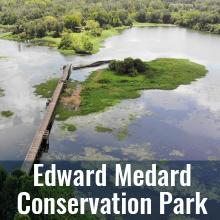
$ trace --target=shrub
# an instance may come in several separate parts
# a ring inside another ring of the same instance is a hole
[[[71,30],[74,31],[76,30],[76,28],[81,26],[82,20],[82,14],[79,12],[74,12],[74,13],[67,15],[64,16],[63,21],[64,19],[64,24],[66,28]]]
[[[72,43],[72,38],[70,34],[68,34],[64,35],[61,39],[61,40],[60,44],[58,48],[61,49],[71,49]]]
[[[138,59],[127,58],[123,60],[125,61],[118,61],[114,60],[110,62],[109,67],[109,69],[116,72],[120,74],[125,74],[131,76],[135,76],[139,74],[144,74],[146,73],[148,68],[147,65],[142,60]]]
[[[90,33],[92,34],[90,35],[96,36],[100,36],[102,32],[102,28],[101,30],[99,23],[97,21],[93,20],[88,20],[86,23],[85,30],[86,30]]]
[[[116,71],[116,68],[117,62],[118,61],[114,60],[110,62],[109,67],[110,70]]]

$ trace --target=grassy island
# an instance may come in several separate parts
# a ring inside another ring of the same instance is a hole
[[[183,84],[188,84],[197,79],[206,75],[207,71],[205,67],[201,65],[185,59],[162,58],[147,62],[144,62],[139,59],[128,58],[123,61],[114,61],[110,63],[109,68],[95,71],[81,84],[80,99],[80,105],[79,109],[75,110],[71,107],[62,103],[62,98],[56,109],[57,113],[57,120],[64,120],[72,116],[81,115],[86,115],[92,113],[103,111],[108,107],[113,106],[126,99],[130,99],[139,98],[141,90],[153,89],[172,90]],[[54,79],[40,85],[36,86],[36,93],[47,98],[49,93],[51,96],[56,80]],[[72,93],[70,89],[74,90],[76,83],[70,81],[66,91],[63,95],[65,97]]]

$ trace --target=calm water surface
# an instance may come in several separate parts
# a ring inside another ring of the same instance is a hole
[[[8,57],[0,60],[0,87],[5,90],[5,96],[0,98],[0,110],[10,110],[14,112],[14,116],[9,119],[0,117],[0,159],[23,159],[43,115],[46,100],[35,96],[33,86],[51,77],[60,76],[62,72],[62,65],[69,63],[76,65],[104,59],[120,59],[130,56],[149,60],[161,57],[168,57],[187,58],[204,65],[208,70],[207,76],[188,85],[181,86],[174,90],[170,91],[153,90],[149,91],[143,91],[140,98],[133,100],[127,100],[114,107],[109,109],[102,113],[68,119],[67,122],[77,126],[77,132],[73,133],[61,130],[62,123],[55,123],[51,134],[49,152],[44,154],[42,158],[70,159],[74,160],[94,158],[99,159],[116,159],[120,158],[127,159],[194,159],[199,160],[220,159],[220,52],[220,36],[191,31],[175,27],[159,27],[155,28],[133,28],[125,31],[120,35],[108,39],[99,53],[91,56],[71,56],[65,57],[55,50],[44,47],[29,47],[25,44],[0,40],[0,56]],[[83,81],[92,72],[92,68],[73,72],[72,79]],[[99,125],[113,129],[108,133],[98,133],[95,128]]]

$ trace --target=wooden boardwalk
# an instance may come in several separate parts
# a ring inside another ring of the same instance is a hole
[[[54,92],[50,102],[47,107],[47,109],[38,130],[37,131],[32,143],[29,149],[25,159],[22,165],[21,169],[28,174],[30,174],[32,170],[34,164],[39,158],[41,151],[43,141],[47,140],[49,136],[50,130],[51,129],[54,118],[54,113],[60,97],[68,79],[71,73],[71,65],[68,65],[63,67],[63,75],[61,79],[60,79]]]

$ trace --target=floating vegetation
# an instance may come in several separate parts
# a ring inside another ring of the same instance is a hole
[[[215,156],[208,156],[208,160],[211,161],[218,161],[220,159]]]
[[[125,140],[128,135],[128,127],[124,127],[118,132],[117,137],[119,141],[121,141]]]
[[[111,132],[114,130],[112,129],[107,127],[101,126],[103,125],[99,125],[95,127],[97,128],[95,130],[98,132],[103,132],[103,133],[107,132]]]
[[[105,152],[101,151],[98,149],[90,147],[85,147],[82,152],[81,152],[77,154],[76,153],[72,154],[65,154],[58,152],[54,152],[44,155],[44,158],[42,159],[48,160],[52,160],[50,159],[56,160],[75,161],[115,161],[120,159],[116,157],[111,155],[105,154]]]
[[[35,94],[39,95],[44,98],[51,98],[56,87],[58,83],[59,78],[52,78],[54,79],[49,79],[49,80],[45,82],[35,86]]]
[[[179,157],[184,157],[184,153],[176,149],[172,150],[169,154],[170,156]]]
[[[121,147],[120,150],[122,154],[126,157],[134,159],[138,161],[149,160],[153,160],[154,158],[154,154],[151,150],[151,146],[150,143],[145,143],[140,145],[136,144],[132,144],[125,147]]]
[[[70,132],[74,132],[78,129],[74,126],[76,125],[65,123],[62,125],[62,129],[65,130],[69,131]]]
[[[0,97],[3,97],[5,95],[4,90],[0,88]]]
[[[0,56],[0,59],[6,59],[8,57],[4,56]]]
[[[12,116],[13,116],[14,113],[12,111],[8,110],[6,111],[2,111],[1,114],[3,117],[7,117],[8,118]]]
[[[95,160],[103,161],[120,160],[120,159],[124,160],[131,159],[136,161],[153,160],[154,158],[154,154],[151,150],[151,145],[148,143],[144,143],[140,145],[132,144],[125,146],[106,146],[101,149],[93,147],[84,147],[81,152],[72,154],[67,154],[60,152],[51,152],[47,154],[43,155],[45,160],[52,159],[57,160],[78,161],[97,161]]]

